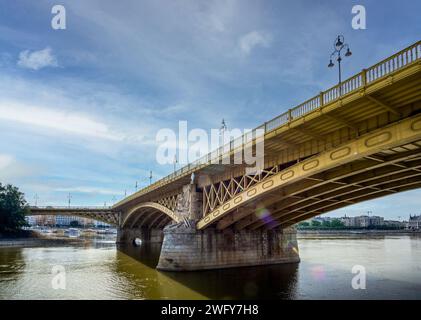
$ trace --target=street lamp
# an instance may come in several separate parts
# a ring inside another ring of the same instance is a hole
[[[342,58],[341,54],[342,50],[346,49],[345,57],[350,57],[352,54],[348,45],[348,44],[344,43],[344,38],[342,35],[338,35],[334,43],[334,50],[330,56],[330,61],[328,65],[329,69],[330,68],[334,67],[333,59],[337,56],[336,61],[338,62],[339,80],[339,90],[341,96],[341,64]]]
[[[72,196],[69,192],[68,194],[68,198],[67,196],[68,200],[68,206],[70,209]]]
[[[173,162],[174,168],[174,173],[176,171],[176,167],[178,162],[177,157],[177,156],[175,153]]]

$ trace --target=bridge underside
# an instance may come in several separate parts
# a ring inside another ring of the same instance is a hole
[[[218,197],[227,199],[222,203],[198,222],[198,228],[202,229],[213,226],[220,230],[228,228],[254,230],[261,228],[270,229],[276,227],[284,228],[318,215],[353,204],[421,187],[421,114],[395,123],[335,148],[286,167],[278,166],[268,168],[259,175],[248,177],[248,187],[240,186],[244,179],[234,178],[219,183],[213,188],[219,192]]]
[[[321,174],[315,174],[281,189],[268,193],[257,202],[243,208],[239,217],[234,214],[228,219],[218,224],[218,229],[223,229],[233,224],[236,230],[249,229],[254,230],[262,227],[271,228],[278,226],[287,227],[315,216],[350,205],[388,195],[421,187],[421,140],[412,143],[385,150],[326,171]]]
[[[140,211],[135,214],[126,221],[126,226],[130,226],[130,228],[139,228],[156,229],[154,228],[162,229],[172,221],[171,217],[163,213],[158,210],[150,209],[147,209]]]

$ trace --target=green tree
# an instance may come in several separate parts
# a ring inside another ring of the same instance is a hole
[[[300,227],[309,227],[310,225],[310,223],[306,221],[302,222],[301,222],[297,225]]]
[[[18,190],[18,188],[11,185],[2,185],[0,182],[0,232],[5,233],[12,233],[18,231],[23,227],[28,225],[25,219],[25,215],[29,212],[29,208],[27,203],[24,198],[24,194]]]
[[[322,225],[324,228],[331,228],[331,222],[328,220],[323,220]]]
[[[343,228],[345,226],[343,222],[338,219],[332,219],[331,223],[331,227],[334,228]]]
[[[311,223],[312,227],[320,227],[321,225],[321,223],[317,220],[312,220]]]

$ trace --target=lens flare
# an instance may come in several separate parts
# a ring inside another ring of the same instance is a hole
[[[270,213],[266,208],[262,207],[263,208],[258,208],[255,213],[256,217],[263,221],[265,224],[269,224],[273,222],[273,220]]]
[[[312,277],[316,280],[324,280],[325,278],[325,271],[323,266],[315,266],[310,269]]]

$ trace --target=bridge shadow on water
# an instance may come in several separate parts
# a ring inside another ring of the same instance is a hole
[[[212,270],[181,272],[156,271],[158,275],[162,275],[210,299],[294,299],[297,294],[297,284],[299,264],[296,263],[262,266],[246,267]],[[155,268],[158,263],[160,251],[160,244],[143,244],[139,247],[131,246],[122,246],[117,248],[123,253],[143,264],[151,268]]]
[[[161,249],[161,243],[153,243],[151,244],[143,244],[139,246],[136,246],[128,244],[122,245],[118,245],[117,247],[119,251],[136,260],[146,266],[150,268],[154,268],[157,266]]]

